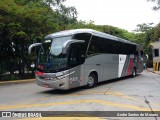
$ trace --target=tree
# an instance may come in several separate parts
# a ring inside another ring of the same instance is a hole
[[[144,33],[153,28],[153,26],[152,28],[153,23],[142,23],[144,24],[139,24],[137,25],[137,29],[133,31],[137,32]]]
[[[153,10],[159,10],[160,8],[160,0],[148,0],[146,1],[156,2],[157,6],[156,4],[153,8]]]
[[[75,22],[77,13],[75,8],[73,7],[66,7],[61,4],[65,0],[45,0],[47,1],[41,0],[1,0],[0,3],[0,50],[1,48],[0,55],[0,61],[7,61],[5,66],[9,66],[8,70],[13,74],[15,70],[19,70],[20,75],[23,77],[24,71],[25,66],[29,63],[27,62],[30,61],[28,56],[27,51],[29,45],[35,42],[40,42],[43,38],[46,35],[57,31],[62,30],[62,26],[67,26],[67,24]],[[54,6],[61,6],[61,8],[57,9],[57,11],[53,9],[52,9],[51,5]],[[59,19],[63,17],[65,19]],[[62,6],[63,6],[64,9],[62,9]]]
[[[78,21],[77,18],[78,13],[75,7],[71,6],[72,7],[67,7],[63,5],[64,0],[0,0],[0,50],[1,48],[0,55],[0,66],[7,66],[5,71],[10,71],[13,75],[15,70],[19,70],[19,74],[23,77],[26,66],[29,68],[29,64],[36,58],[32,56],[29,58],[27,51],[29,45],[36,42],[41,42],[45,35],[55,32],[67,29],[82,28],[88,28],[97,30],[103,32],[135,42],[139,43],[143,43],[142,40],[144,40],[142,34],[138,33],[138,34],[128,32],[128,31],[116,27],[105,25],[95,25],[93,20],[87,21],[81,21],[83,20]],[[149,29],[145,25],[139,25],[138,28],[143,32],[145,32],[145,29]],[[148,36],[149,40],[153,38],[149,38],[149,34]],[[35,48],[35,54],[37,53]],[[1,67],[0,71],[2,71]],[[157,30],[158,33],[158,27]],[[149,33],[150,34],[153,32]]]
[[[62,4],[57,8],[56,9],[57,17],[57,21],[59,21],[58,24],[59,22],[59,26],[63,27],[60,29],[63,30],[67,29],[67,25],[69,24],[73,24],[77,22],[77,13],[78,15],[76,8],[74,7],[67,7]]]

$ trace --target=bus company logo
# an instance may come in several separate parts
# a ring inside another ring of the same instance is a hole
[[[11,112],[2,112],[2,117],[12,117],[11,114]]]

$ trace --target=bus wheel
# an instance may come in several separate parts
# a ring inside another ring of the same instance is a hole
[[[91,88],[95,86],[97,83],[97,76],[96,78],[95,74],[91,73],[88,78],[87,84],[87,88]]]
[[[136,69],[135,67],[132,71],[132,77],[135,77],[136,75]]]

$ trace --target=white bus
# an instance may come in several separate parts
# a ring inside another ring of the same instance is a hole
[[[93,87],[99,82],[132,75],[134,77],[138,73],[143,72],[143,50],[141,46],[126,40],[107,34],[90,29],[75,29],[71,30],[62,31],[47,35],[41,43],[35,43],[30,46],[28,50],[29,54],[31,53],[31,49],[36,46],[40,46],[36,67],[36,71],[35,73],[37,84],[44,87],[51,88],[66,90],[69,89],[82,86]]]

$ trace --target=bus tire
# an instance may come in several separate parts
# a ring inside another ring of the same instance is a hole
[[[87,85],[86,87],[89,88],[94,88],[92,87],[96,86],[97,82],[97,78],[95,74],[91,73],[88,78]]]
[[[132,75],[130,76],[135,77],[137,74],[136,69],[135,67],[132,71]]]

